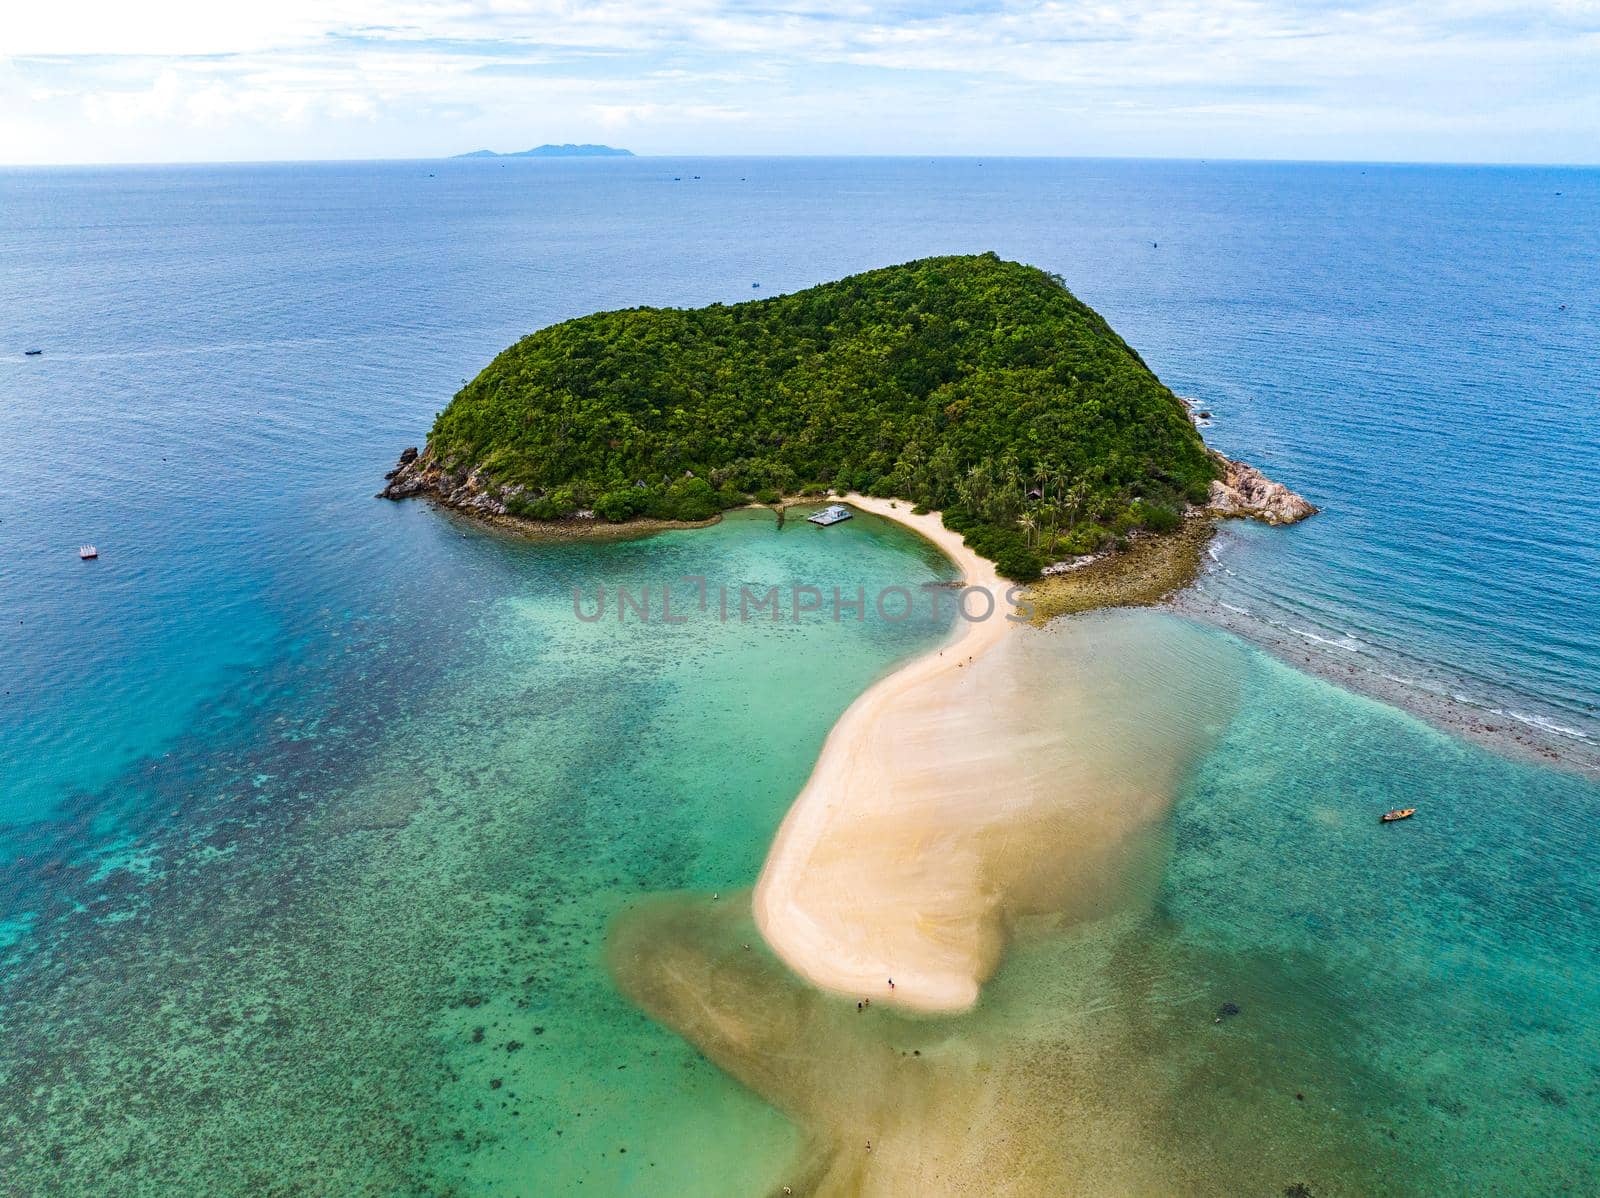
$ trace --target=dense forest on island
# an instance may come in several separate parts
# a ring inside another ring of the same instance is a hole
[[[689,310],[642,308],[600,313],[541,329],[502,352],[439,414],[429,439],[433,455],[448,471],[478,470],[517,515],[551,519],[586,508],[613,522],[641,515],[693,521],[747,501],[830,489],[898,497],[945,513],[945,522],[1013,577],[1030,577],[1053,556],[1086,552],[1137,527],[1171,528],[1187,501],[1202,501],[1216,470],[1182,405],[1106,322],[1049,273],[987,254],[921,260],[758,301]]]

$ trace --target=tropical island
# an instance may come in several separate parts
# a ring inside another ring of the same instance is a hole
[[[714,520],[725,509],[831,492],[927,538],[961,571],[963,608],[976,591],[990,616],[1012,601],[1018,582],[1089,564],[1070,579],[1138,556],[1139,545],[1185,545],[1191,573],[1214,514],[1293,522],[1316,510],[1302,498],[1205,446],[1190,406],[1164,386],[1135,351],[1054,275],[990,254],[922,259],[759,301],[689,310],[640,308],[594,314],[539,330],[500,353],[437,417],[424,450],[406,449],[382,496],[423,496],[490,521],[594,526]],[[810,776],[779,828],[749,902],[755,929],[779,960],[820,990],[930,1013],[971,1009],[1020,926],[1068,909],[1075,861],[1126,854],[1171,802],[1175,778],[1147,764],[1183,754],[1137,750],[1130,770],[1033,721],[1031,696],[1064,680],[1028,662],[1050,639],[1012,635],[1020,620],[959,619],[940,646],[879,679],[852,703],[829,733]],[[674,942],[646,916],[619,924],[612,970],[635,1002],[695,1038],[679,999],[694,966],[659,949]],[[1158,568],[1156,588],[1139,579],[1055,603],[1043,595],[1065,575],[1028,588],[1035,619],[1092,606],[1152,603],[1188,579]],[[686,941],[701,943],[706,903],[690,899]],[[1064,745],[1058,768],[1038,769],[1038,745]],[[1062,812],[1089,813],[1089,823],[1067,831]],[[1072,715],[1081,727],[1096,706],[1086,697]],[[1089,742],[1131,746],[1127,730]]]
[[[553,157],[563,158],[578,157],[633,157],[632,151],[599,144],[548,143],[527,150],[510,152],[498,152],[487,149],[482,149],[452,156],[456,158],[492,158]]]
[[[579,317],[532,333],[498,355],[438,416],[423,451],[407,450],[382,494],[392,499],[422,494],[473,514],[532,521],[706,521],[725,509],[830,491],[899,500],[942,514],[944,524],[1009,579],[1034,579],[1051,562],[1090,555],[1140,532],[1172,532],[1196,508],[1290,522],[1314,511],[1310,504],[1206,447],[1188,410],[1108,324],[1052,274],[989,254],[922,259],[763,300],[693,309],[634,308]]]

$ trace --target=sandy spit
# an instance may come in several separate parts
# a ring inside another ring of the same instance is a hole
[[[943,683],[973,666],[1014,628],[1006,598],[1010,585],[934,513],[915,515],[907,503],[850,494],[845,503],[899,523],[933,542],[960,567],[966,586],[984,588],[994,599],[993,617],[982,621],[959,620],[947,642],[874,684],[850,706],[828,736],[812,774],[781,825],[753,895],[754,915],[764,938],[789,966],[817,986],[927,1011],[959,1010],[971,1006],[999,948],[982,926],[995,916],[988,903],[974,902],[972,885],[943,885],[941,875],[957,879],[970,860],[937,858],[949,847],[928,823],[925,799],[938,802],[939,771],[907,779],[883,731],[889,714],[921,724],[948,722],[953,695]],[[868,833],[886,857],[927,857],[908,895],[905,868],[886,869],[879,880],[858,868],[858,855],[840,848]],[[970,597],[968,610],[982,610],[982,599]]]

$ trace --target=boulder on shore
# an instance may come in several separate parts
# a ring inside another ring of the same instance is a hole
[[[1270,480],[1258,470],[1244,462],[1231,460],[1214,451],[1209,451],[1222,472],[1222,476],[1211,483],[1206,507],[1211,514],[1222,517],[1240,517],[1257,519],[1273,525],[1295,523],[1317,513],[1319,509],[1301,496],[1279,483]]]
[[[490,482],[479,466],[467,471],[448,468],[436,458],[430,444],[419,453],[415,448],[408,448],[401,454],[397,467],[386,474],[387,484],[377,497],[392,499],[427,496],[454,508],[487,515],[500,516],[506,514],[508,501],[519,496],[525,490],[520,486],[499,486]]]

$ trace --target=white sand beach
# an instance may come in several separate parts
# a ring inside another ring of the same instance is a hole
[[[1168,809],[1182,773],[1211,734],[1206,713],[1228,705],[1200,679],[1217,675],[1202,659],[1217,652],[1175,631],[1165,647],[1144,644],[1139,621],[1058,622],[1042,632],[1005,620],[1007,583],[932,515],[914,516],[905,505],[853,496],[848,501],[924,534],[959,564],[968,582],[995,595],[996,615],[985,622],[960,622],[947,642],[874,684],[844,714],[828,736],[813,772],[781,825],[754,893],[754,916],[766,940],[789,966],[818,987],[922,1011],[959,1011],[971,1006],[1022,923],[1034,916],[1079,921],[1114,911],[1153,885],[1155,847],[1144,835]]]
[[[790,966],[817,985],[932,1010],[961,1009],[975,1001],[979,979],[992,965],[990,939],[979,927],[987,914],[966,901],[952,902],[930,871],[906,894],[907,870],[886,867],[875,879],[848,845],[870,836],[886,856],[905,853],[938,865],[941,873],[962,869],[960,856],[948,859],[933,830],[922,827],[916,793],[898,773],[900,754],[884,741],[883,724],[888,713],[937,721],[951,698],[936,682],[968,668],[1014,627],[1005,617],[1007,583],[933,513],[914,515],[909,504],[851,494],[845,498],[851,506],[898,522],[932,541],[960,567],[966,585],[985,588],[994,599],[994,615],[985,621],[960,621],[944,645],[879,681],[860,696],[830,732],[811,777],[781,825],[755,891],[754,909],[762,934]],[[974,597],[971,611],[984,606]]]

